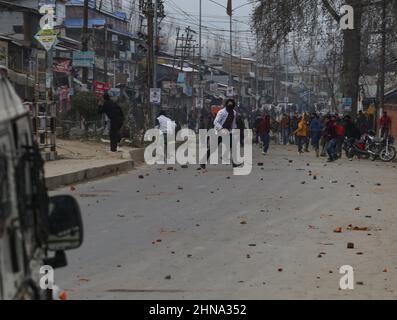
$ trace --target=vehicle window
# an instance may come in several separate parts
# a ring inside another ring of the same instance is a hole
[[[23,145],[22,149],[23,151],[17,165],[15,177],[18,201],[18,209],[24,234],[26,240],[27,252],[33,252],[35,244],[45,241],[47,230],[47,218],[48,200],[44,181],[43,164],[38,149],[30,145],[28,137],[24,136],[22,140]]]

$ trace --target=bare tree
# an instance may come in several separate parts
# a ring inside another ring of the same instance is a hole
[[[317,33],[327,37],[327,32],[324,28],[326,17],[332,17],[330,24],[334,25],[339,24],[341,18],[338,9],[343,3],[339,0],[260,0],[254,10],[253,19],[253,26],[257,34],[261,41],[262,46],[269,47],[279,46],[290,33],[294,32],[298,34],[302,37],[310,37]],[[363,13],[368,6],[370,0],[346,0],[345,4],[352,6],[354,10],[354,29],[341,31],[343,38],[342,62],[341,75],[341,91],[344,96],[353,98],[353,112],[357,112],[357,100],[359,92],[360,65],[361,57],[361,43],[362,21]]]

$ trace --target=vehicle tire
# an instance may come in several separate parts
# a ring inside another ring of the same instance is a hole
[[[359,155],[360,159],[364,159],[365,160],[370,159],[371,155],[369,154],[361,154]]]
[[[388,147],[389,151],[388,153],[386,149],[387,148],[383,148],[379,155],[381,160],[384,162],[389,162],[393,161],[396,157],[397,153],[395,147],[391,146]]]
[[[355,154],[352,148],[347,148],[346,151],[346,156],[348,159],[352,159],[353,158]]]

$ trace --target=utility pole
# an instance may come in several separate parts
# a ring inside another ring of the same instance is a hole
[[[190,34],[194,31],[189,27],[186,28],[186,36],[183,40],[182,38],[182,44],[184,40],[185,42],[182,46],[182,51],[181,64],[180,66],[182,72],[183,70],[183,69],[185,58],[187,61],[191,53],[193,39],[193,35]]]
[[[157,88],[157,57],[156,52],[158,36],[158,0],[153,0],[154,2],[154,28],[153,47],[153,88]]]
[[[181,28],[177,27],[177,31],[176,44],[174,52],[173,67],[173,69],[176,65],[176,62],[178,50],[178,43],[180,39],[180,29]]]
[[[284,44],[284,61],[286,74],[285,95],[284,103],[288,103],[290,101],[286,101],[288,100],[288,69],[287,54],[286,41]]]
[[[385,88],[385,67],[386,61],[385,63],[386,57],[386,9],[387,5],[386,0],[382,0],[382,19],[381,42],[381,62],[380,67],[379,90],[379,112],[377,113],[375,124],[375,128],[377,123],[377,118],[381,112],[383,112],[384,108]]]
[[[92,26],[91,43],[92,51],[94,51],[96,55],[96,33],[95,30],[96,26],[94,25]],[[94,63],[93,68],[93,79],[96,79],[96,66]],[[94,86],[92,86],[92,91],[94,91]]]
[[[116,86],[116,55],[114,52],[113,59],[113,88],[117,87]]]
[[[104,67],[104,74],[105,72],[104,81],[107,82],[108,80],[108,65],[107,61],[108,55],[108,27],[107,23],[105,23],[104,30]]]
[[[88,37],[89,39],[88,30],[88,18],[89,0],[84,0],[83,17],[83,22],[82,43],[82,51],[87,53],[88,49]],[[83,71],[82,78],[82,82],[86,87],[88,80],[88,68],[84,66]]]
[[[147,100],[149,121],[154,124],[153,120],[155,116],[154,112],[153,112],[150,100],[150,90],[153,84],[153,65],[154,49],[153,45],[154,41],[154,24],[153,20],[154,16],[153,8],[153,4],[150,0],[146,5],[145,13],[147,17],[147,25],[148,39],[147,44],[148,48],[147,53],[147,63],[146,61],[147,69]]]
[[[183,71],[183,67],[185,60],[186,60],[191,56],[192,50],[192,44],[194,41],[192,33],[196,33],[189,27],[188,26],[185,30],[185,34],[180,34],[180,30],[178,27],[177,30],[176,45],[175,47],[173,63],[173,67],[178,66],[180,69],[180,71]],[[179,64],[175,63],[178,58],[179,60]]]
[[[156,55],[155,51],[157,46],[158,24],[158,18],[161,17],[161,18],[165,17],[164,13],[164,9],[163,0],[140,0],[140,7],[143,13],[147,19],[147,31],[148,35],[147,44],[147,79],[146,83],[147,101],[149,121],[151,121],[154,125],[155,117],[155,113],[150,102],[150,89],[157,87],[156,71],[157,67],[157,62]]]
[[[255,82],[255,99],[256,103],[255,104],[256,110],[258,110],[259,104],[259,74],[258,57],[259,59],[258,50],[259,49],[258,42],[258,38],[256,41],[256,53],[255,76],[256,81]]]
[[[192,44],[194,41],[192,33],[196,33],[189,27],[185,28],[185,33],[181,33],[179,28],[177,28],[177,33],[175,49],[174,53],[173,66],[174,67],[178,66],[182,74],[183,70],[185,60],[188,60],[192,53]],[[186,104],[186,121],[189,122],[189,110]],[[178,104],[178,112],[180,106]],[[179,59],[178,63],[175,62]]]
[[[204,106],[203,97],[203,82],[202,63],[202,0],[200,0],[199,5],[199,32],[199,106],[200,110],[202,110]]]
[[[232,17],[233,15],[231,10],[230,15],[230,69],[229,82],[230,86],[233,86],[232,66],[233,66],[233,43],[232,35],[233,31],[232,24]]]

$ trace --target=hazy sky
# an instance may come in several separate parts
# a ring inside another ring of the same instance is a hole
[[[198,15],[199,9],[199,0],[164,0],[166,7],[169,10],[177,6],[186,11],[190,13],[191,11]],[[226,10],[220,6],[210,2],[209,0],[202,0],[203,8],[203,15],[226,15]],[[239,8],[234,12],[235,15],[240,16],[244,15],[246,16],[251,13],[251,6],[247,5],[247,6]],[[253,1],[241,0],[232,0],[233,8],[236,8],[242,5],[246,4]],[[226,7],[227,5],[227,0],[213,0]]]
[[[183,29],[188,26],[197,31],[199,22],[199,0],[164,0],[167,17],[164,22],[165,28],[173,26]],[[225,8],[213,3],[209,0],[202,0],[203,13],[202,11],[203,37],[216,42],[218,35],[227,42],[229,38],[229,17],[226,12]],[[233,4],[233,8],[238,8],[234,12],[233,21],[233,29],[238,31],[234,35],[234,41],[238,41],[238,46],[243,52],[247,52],[255,45],[255,41],[250,29],[250,15],[252,12],[252,6],[248,0],[232,0]],[[227,5],[227,0],[213,0],[226,7]],[[238,7],[245,5],[239,9]]]

